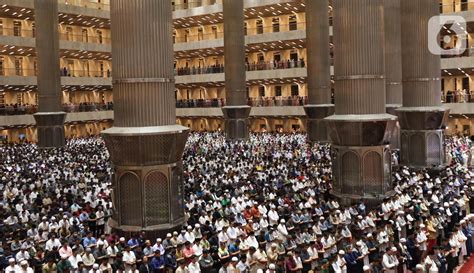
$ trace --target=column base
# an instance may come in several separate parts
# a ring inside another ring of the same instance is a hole
[[[413,168],[434,168],[444,166],[446,160],[444,144],[444,130],[449,114],[449,109],[442,107],[402,107],[397,110],[401,128],[401,135],[400,139],[401,147],[401,164]]]
[[[38,138],[38,147],[44,149],[58,148],[66,145],[65,132],[64,127],[64,123],[66,116],[66,112],[40,112],[33,115],[35,119],[36,123],[37,132]]]
[[[334,114],[334,104],[320,104],[318,105],[305,105],[304,108],[307,117],[306,128],[308,139],[311,142],[315,142],[326,143],[330,141],[329,136],[329,132],[327,124],[324,119],[330,115]]]
[[[182,159],[181,159],[189,132],[189,128],[178,125],[169,125],[169,126],[126,128],[114,127],[107,130],[102,133],[109,151],[111,160],[114,165],[115,172],[112,182],[112,199],[114,212],[109,223],[112,228],[124,234],[140,232],[144,231],[151,236],[179,228],[184,222],[184,193]]]
[[[249,122],[248,118],[250,115],[251,107],[246,105],[241,106],[226,106],[222,108],[225,120],[225,127],[224,131],[228,140],[244,140],[249,138]]]
[[[436,168],[443,167],[445,163],[444,134],[444,130],[440,129],[436,130],[407,130],[401,129],[401,160],[400,164],[413,168]]]
[[[341,146],[333,145],[332,149],[333,167],[333,193],[342,199],[346,199],[348,203],[358,200],[374,200],[374,203],[385,198],[392,191],[391,183],[392,179],[391,174],[391,154],[389,145],[357,147],[351,146]]]

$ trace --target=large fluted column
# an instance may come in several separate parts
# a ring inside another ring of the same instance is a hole
[[[444,165],[444,151],[443,138],[444,128],[449,111],[442,106],[440,93],[441,87],[440,56],[433,55],[429,50],[428,43],[428,21],[434,16],[439,15],[439,2],[430,0],[401,0],[402,41],[403,95],[403,107],[398,109],[401,131],[401,164],[413,167],[430,167]]]
[[[37,80],[38,88],[38,96],[39,112],[33,115],[36,121],[38,140],[38,146],[41,148],[48,148],[61,147],[65,145],[65,139],[64,124],[66,113],[62,111],[61,104],[60,62],[59,47],[58,18],[58,0],[35,0],[36,47],[38,70]]]
[[[225,119],[225,130],[227,139],[234,140],[243,139],[247,139],[249,135],[249,124],[248,119],[251,108],[247,105],[248,99],[246,88],[245,50],[244,15],[244,7],[243,0],[223,0],[224,28],[224,49],[225,71],[226,106],[222,108]]]
[[[386,85],[386,105],[387,113],[394,115],[396,115],[396,109],[402,106],[402,76],[401,29],[401,23],[400,18],[401,14],[400,7],[400,0],[384,0],[384,14],[385,36],[385,63]],[[399,149],[400,145],[400,127],[398,122],[397,122],[392,135],[392,139],[390,140],[392,149]]]
[[[184,223],[183,199],[182,156],[189,129],[176,124],[174,90],[172,29],[172,7],[170,1],[143,0],[113,0],[111,5],[113,72],[113,81],[115,114],[114,127],[102,132],[115,169],[113,184],[113,195],[114,214],[109,224],[115,229],[122,232],[146,231],[152,234],[157,231],[171,229]]]
[[[334,18],[333,22],[335,51],[335,115],[327,118],[333,150],[333,159],[334,194],[340,197],[342,202],[350,203],[352,199],[380,200],[391,188],[391,159],[389,142],[396,117],[386,113],[385,104],[385,67],[383,2],[379,0],[333,0]]]
[[[315,142],[325,142],[329,140],[327,128],[324,118],[333,114],[334,110],[334,106],[331,102],[330,53],[328,0],[320,0],[316,1],[306,1],[306,31],[307,37],[306,41],[307,45],[308,97],[309,104],[304,107],[307,117],[307,131],[309,140]]]

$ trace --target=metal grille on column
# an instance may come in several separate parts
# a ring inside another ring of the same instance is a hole
[[[410,167],[432,167],[444,164],[443,134],[446,121],[449,111],[441,106],[441,81],[440,56],[429,51],[429,43],[438,41],[429,41],[428,34],[429,19],[439,15],[439,3],[431,0],[419,0],[415,1],[401,0],[402,42],[402,61],[403,93],[403,107],[398,109],[401,131],[401,163]],[[428,143],[427,139],[431,134],[435,134],[439,137],[437,143]],[[416,155],[413,151],[419,151]]]
[[[244,9],[244,0],[223,0],[224,28],[224,61],[226,65],[225,72],[226,106],[222,108],[225,119],[225,131],[227,139],[234,140],[243,139],[247,139],[249,134],[248,123],[248,119],[251,108],[247,105],[248,99],[246,84],[245,53]]]
[[[330,46],[329,23],[328,0],[320,0],[316,1],[306,1],[306,32],[307,36],[306,43],[307,44],[308,72],[308,98],[309,104],[304,106],[307,117],[307,125],[308,139],[311,141],[324,142],[329,140],[326,124],[324,118],[333,114],[334,106],[331,102],[330,53]]]
[[[340,187],[334,192],[344,202],[351,202],[351,199],[364,199],[376,201],[384,197],[390,189],[385,183],[386,177],[391,177],[390,168],[383,167],[391,162],[385,162],[385,153],[389,148],[389,141],[396,117],[385,113],[385,51],[383,2],[379,0],[334,0],[333,34],[335,47],[334,53],[335,95],[335,114],[327,118],[335,161],[333,167],[334,178]],[[358,158],[358,160],[348,160],[348,158]],[[370,160],[365,156],[370,153]]]
[[[120,233],[142,230],[153,236],[160,231],[171,229],[182,224],[185,217],[170,217],[172,211],[183,210],[182,200],[171,195],[170,188],[182,187],[182,175],[177,175],[180,179],[174,179],[173,170],[182,164],[182,155],[189,129],[176,124],[176,114],[174,92],[172,28],[172,8],[171,1],[141,0],[113,0],[111,4],[113,71],[113,80],[115,107],[115,118],[114,127],[103,132],[104,138],[114,164],[117,179],[123,173],[137,173],[136,188],[124,188],[122,183],[113,183],[115,191],[119,191],[120,197],[116,202],[127,204],[128,208],[119,205],[117,214],[108,223]],[[141,212],[130,215],[134,211]]]

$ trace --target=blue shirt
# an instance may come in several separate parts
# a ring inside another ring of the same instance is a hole
[[[87,237],[85,238],[84,238],[83,242],[83,246],[87,248],[88,247],[91,245],[96,245],[97,241],[94,237],[89,238]]]
[[[151,268],[154,270],[159,270],[160,268],[161,267],[165,265],[165,260],[163,256],[157,257],[156,256],[152,258],[151,263]]]

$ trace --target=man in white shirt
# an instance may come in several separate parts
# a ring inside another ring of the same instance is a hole
[[[123,261],[125,264],[125,271],[128,272],[133,272],[136,268],[136,257],[134,252],[132,250],[131,252],[130,246],[127,245],[124,252],[123,253]]]
[[[20,266],[16,265],[16,262],[14,258],[11,258],[8,260],[9,264],[7,268],[6,266],[5,273],[16,273],[18,269],[19,271],[19,267]]]
[[[200,273],[201,271],[197,256],[193,256],[191,261],[188,266],[188,272],[191,273]]]
[[[16,272],[21,273],[34,273],[33,269],[30,267],[29,266],[27,260],[22,260],[20,263],[20,268],[19,266]]]
[[[68,259],[74,271],[78,269],[78,264],[83,261],[80,254],[78,253],[77,248],[73,248],[73,253]]]
[[[276,211],[275,207],[272,206],[269,212],[268,213],[268,217],[270,225],[277,225],[279,220],[279,216],[277,211]]]
[[[59,249],[61,247],[61,243],[60,243],[59,239],[57,239],[54,233],[51,233],[50,235],[50,239],[46,242],[45,246],[45,250],[50,251],[54,250],[52,249],[54,248]]]
[[[396,255],[397,250],[396,247],[391,247],[393,248],[387,248],[387,250],[385,254],[383,256],[382,263],[384,270],[385,273],[395,273],[397,272],[397,268],[399,263],[398,259]]]
[[[284,218],[283,220],[282,218],[280,221],[280,223],[277,228],[277,231],[278,229],[280,239],[284,242],[286,242],[288,234],[289,234],[286,227]]]

